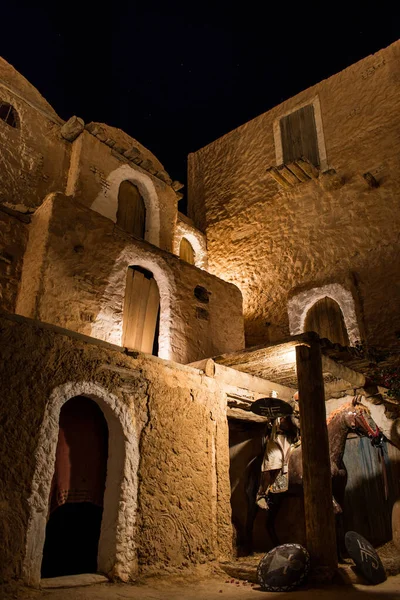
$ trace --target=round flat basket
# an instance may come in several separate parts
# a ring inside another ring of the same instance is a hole
[[[258,566],[257,573],[257,578],[260,585],[263,590],[277,592],[286,591],[290,591],[301,585],[306,578],[308,574],[310,566],[310,559],[309,554],[305,548],[297,543],[279,545],[269,552],[262,558]]]
[[[371,544],[366,539],[356,532],[350,531],[345,534],[345,544],[349,555],[353,560],[357,568],[364,577],[372,584],[379,584],[386,580],[386,574],[383,565],[379,556]]]

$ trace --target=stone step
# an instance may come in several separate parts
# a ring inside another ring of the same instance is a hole
[[[43,589],[66,588],[85,586],[102,583],[108,583],[109,579],[103,575],[94,573],[89,573],[85,574],[71,575],[41,579],[40,586]]]

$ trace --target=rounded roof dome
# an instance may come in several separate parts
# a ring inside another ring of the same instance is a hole
[[[46,112],[60,120],[56,112],[35,87],[11,65],[4,59],[0,56],[0,90],[2,82],[13,91],[20,95],[21,97],[30,102],[40,109]]]
[[[145,159],[149,159],[157,170],[164,170],[164,167],[154,154],[134,138],[121,129],[108,125],[104,123],[92,122],[93,125],[97,125],[101,128],[103,133],[109,138],[114,140],[120,146],[128,150],[134,145],[138,148]]]

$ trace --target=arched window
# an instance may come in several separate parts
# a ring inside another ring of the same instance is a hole
[[[128,267],[123,317],[123,338],[122,342],[123,346],[129,348],[158,356],[158,344],[160,309],[160,298],[157,284],[151,272],[140,267]]]
[[[136,185],[125,179],[120,185],[118,195],[117,225],[122,229],[140,239],[144,239],[145,235],[145,231],[146,211],[144,201]]]
[[[180,244],[179,255],[180,258],[190,264],[194,265],[195,263],[195,256],[193,248],[189,241],[185,238],[183,237]]]
[[[315,303],[309,310],[306,316],[304,330],[317,332],[321,338],[328,338],[331,342],[340,344],[344,346],[349,346],[349,339],[342,311],[338,303],[331,298],[326,296]]]
[[[18,114],[14,107],[10,104],[6,102],[0,100],[0,119],[2,120],[10,126],[15,128],[19,128],[19,119]]]

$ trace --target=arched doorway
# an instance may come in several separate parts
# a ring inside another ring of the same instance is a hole
[[[146,269],[137,266],[128,268],[126,286],[123,317],[123,338],[122,343],[125,347],[151,354],[158,356],[159,319],[160,321],[160,298],[158,286],[151,272]]]
[[[41,572],[42,577],[53,577],[73,574],[97,572],[97,557],[103,509],[103,504],[107,470],[108,446],[108,429],[106,420],[97,403],[85,396],[77,396],[66,402],[60,410],[59,428],[54,473],[51,485],[48,517]]]
[[[192,246],[189,241],[185,238],[183,237],[180,244],[179,255],[180,258],[186,262],[192,265],[196,264],[195,263],[195,254]]]
[[[145,239],[146,221],[146,210],[144,201],[137,186],[130,181],[126,180],[121,182],[118,193],[117,225],[122,229],[140,239]]]
[[[342,311],[338,303],[331,298],[326,296],[315,303],[308,311],[305,320],[304,331],[314,331],[318,333],[321,338],[328,338],[331,342],[340,344],[343,346],[349,346],[349,338]]]

